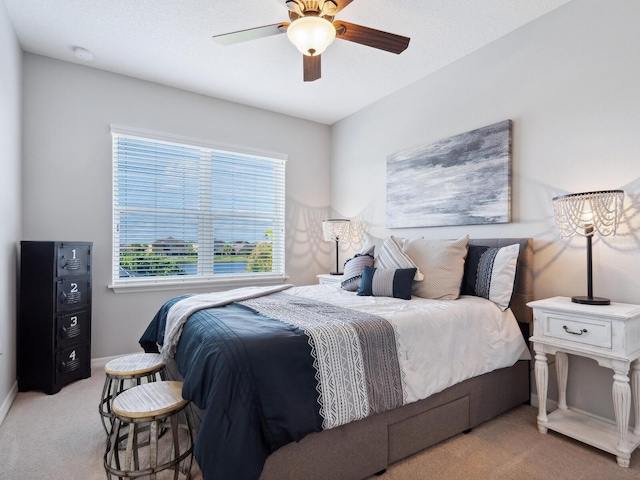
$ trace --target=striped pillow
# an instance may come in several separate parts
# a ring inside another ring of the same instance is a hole
[[[509,246],[498,248],[470,245],[468,254],[465,263],[461,294],[473,295],[489,299],[495,303],[504,311],[509,306],[514,287],[517,260],[519,253],[519,243]]]
[[[359,290],[363,270],[365,266],[373,267],[374,259],[373,255],[374,251],[373,245],[369,250],[363,253],[356,254],[355,256],[347,260],[344,265],[343,281],[341,283],[341,288],[345,290],[354,292]]]
[[[363,272],[360,287],[357,295],[362,296],[380,296],[391,297],[410,300],[414,276],[417,270],[416,268],[398,269],[382,269],[373,267],[365,266]]]
[[[392,236],[386,239],[380,251],[377,255],[375,261],[375,267],[385,269],[406,269],[415,268],[416,272],[414,278],[415,281],[422,281],[424,276],[416,265],[407,254],[402,251],[402,242],[398,239]]]

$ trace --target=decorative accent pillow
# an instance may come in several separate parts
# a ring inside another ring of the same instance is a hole
[[[498,248],[470,245],[465,267],[465,271],[461,290],[461,294],[480,296],[494,302],[504,311],[509,306],[514,286],[516,267],[519,251],[519,244]]]
[[[477,296],[476,291],[477,272],[481,256],[491,247],[485,246],[473,245],[469,245],[467,256],[465,262],[463,279],[460,294],[463,295],[472,295]]]
[[[397,269],[384,269],[365,266],[363,272],[360,287],[357,295],[362,296],[380,296],[391,297],[410,300],[413,281],[417,268]]]
[[[403,250],[424,274],[424,281],[413,284],[413,295],[428,299],[451,300],[457,299],[460,294],[460,287],[463,277],[469,236],[465,236],[457,240],[431,239],[418,238],[406,240],[403,246]]]
[[[347,291],[358,291],[361,281],[363,270],[365,266],[373,267],[374,263],[374,256],[373,258],[374,247],[372,246],[366,253],[359,253],[345,262],[344,267],[343,279],[341,283],[341,288]]]
[[[368,252],[372,247],[375,250],[371,253],[375,258],[380,251],[385,240],[384,238],[375,237],[367,232],[364,232],[364,236],[365,242],[359,253],[364,254]]]
[[[375,260],[375,267],[383,269],[399,269],[416,268],[416,271],[414,279],[416,281],[422,281],[424,277],[419,268],[406,253],[403,252],[402,247],[402,241],[394,236],[390,236],[385,241]]]

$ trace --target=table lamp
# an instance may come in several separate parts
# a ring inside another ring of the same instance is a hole
[[[587,296],[572,296],[572,301],[576,303],[595,305],[610,305],[610,299],[593,296],[592,271],[592,237],[597,233],[602,236],[615,235],[622,213],[622,208],[624,197],[624,191],[620,190],[601,191],[569,194],[555,197],[552,199],[557,228],[563,237],[570,237],[576,234],[585,236],[587,240]]]
[[[346,219],[329,219],[323,221],[323,233],[325,241],[335,241],[336,245],[336,271],[330,273],[333,275],[342,275],[343,272],[339,272],[339,262],[338,258],[339,252],[339,241],[348,239],[350,235],[350,220]]]

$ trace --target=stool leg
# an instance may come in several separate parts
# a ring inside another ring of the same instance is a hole
[[[122,424],[119,419],[114,419],[110,433],[106,451],[104,457],[104,465],[107,472],[107,478],[111,480],[111,470],[113,469],[113,465],[115,462],[115,469],[119,471],[120,469],[120,465],[118,449],[120,434],[120,429]]]
[[[133,449],[135,441],[136,431],[136,423],[132,421],[129,425],[129,431],[125,455],[124,468],[124,472],[130,472],[132,469],[132,461]]]
[[[102,393],[101,402],[99,409],[103,426],[108,437],[110,433],[110,427],[113,423],[113,420],[111,416],[111,410],[110,406],[111,402],[111,397],[112,377],[106,377],[105,382]],[[109,422],[105,421],[107,416],[109,416],[110,420]],[[108,428],[107,423],[111,424]]]
[[[193,434],[192,417],[192,407],[190,403],[185,409],[184,412],[187,428],[188,438],[189,444],[188,449],[194,450],[194,442]],[[185,459],[183,468],[183,472],[186,476],[186,480],[190,480],[193,455],[193,451],[192,451],[188,458]]]
[[[121,378],[122,379],[119,379],[116,385],[117,385],[117,388],[114,397],[118,395],[124,391],[124,384],[125,380]]]
[[[180,449],[178,423],[178,414],[176,414],[171,416],[170,420],[171,424],[171,428],[173,435],[173,444],[174,458],[177,460],[180,456]],[[174,466],[174,480],[177,480],[180,469],[180,462],[176,462]]]
[[[150,480],[156,480],[156,475],[155,470],[157,466],[157,453],[158,431],[158,420],[152,420],[150,427],[150,465],[152,472],[150,476]]]
[[[134,427],[133,453],[133,470],[139,470],[139,447],[138,436],[139,426],[137,423],[133,423]]]

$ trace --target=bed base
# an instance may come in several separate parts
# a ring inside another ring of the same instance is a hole
[[[354,422],[331,429],[306,435],[300,442],[287,444],[268,457],[260,480],[360,480],[385,471],[391,464],[458,434],[468,432],[474,427],[530,400],[530,361],[521,360],[511,367],[500,369],[469,379],[422,400]],[[169,366],[169,378],[181,378],[173,361]],[[197,427],[203,412],[194,407]]]
[[[529,400],[529,361],[518,361],[514,366],[498,370],[470,379],[420,401],[352,423],[321,432],[309,434],[299,442],[286,445],[268,457],[260,480],[327,480],[354,480],[363,479],[385,470],[391,464],[453,436],[468,430]]]
[[[300,442],[287,444],[268,457],[260,480],[360,480],[385,471],[391,464],[458,434],[468,432],[474,427],[530,400],[530,361],[521,360],[511,367],[500,369],[469,379],[422,400],[354,422],[328,430],[308,434]],[[173,361],[169,368],[169,378],[181,378]],[[198,428],[203,412],[193,406]]]

